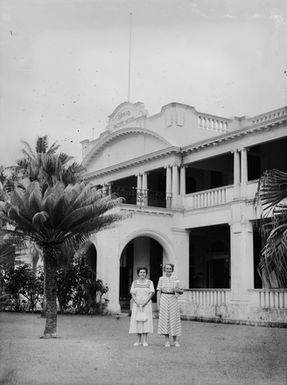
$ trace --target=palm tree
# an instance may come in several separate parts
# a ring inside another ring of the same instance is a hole
[[[7,247],[12,244],[20,244],[28,240],[36,243],[43,251],[46,301],[46,323],[43,338],[56,337],[57,317],[57,306],[56,299],[57,295],[56,272],[58,267],[73,257],[69,251],[78,249],[88,238],[90,234],[101,230],[124,218],[120,213],[115,211],[122,199],[109,196],[103,197],[100,191],[93,186],[82,183],[65,186],[60,180],[52,186],[45,188],[37,181],[33,181],[25,188],[15,188],[9,195],[9,200],[1,204],[0,219],[13,226],[9,229],[2,229],[1,233],[6,236],[5,243]]]
[[[261,253],[261,257],[258,269],[262,278],[270,288],[287,288],[287,173],[281,171],[275,170],[267,170],[259,180],[257,196],[257,201],[262,207],[261,229],[266,239],[266,243]]]
[[[23,146],[22,153],[24,157],[16,161],[16,165],[12,168],[23,178],[28,178],[32,181],[36,180],[45,185],[50,186],[54,184],[59,180],[66,184],[75,183],[80,181],[80,175],[84,168],[76,162],[71,163],[73,157],[64,153],[57,153],[60,146],[56,141],[49,147],[47,136],[37,138],[34,151],[28,142],[22,140]]]

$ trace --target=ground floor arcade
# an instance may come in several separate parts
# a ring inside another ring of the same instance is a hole
[[[175,273],[180,280],[185,291],[180,299],[183,316],[194,318],[219,318],[259,322],[287,322],[287,290],[267,290],[263,288],[262,282],[257,270],[257,265],[262,242],[255,220],[245,220],[194,226],[187,228],[175,227],[173,214],[166,211],[153,213],[140,211],[136,213],[122,225],[99,233],[92,238],[93,249],[89,248],[89,259],[95,263],[99,278],[109,285],[109,311],[118,312],[128,309],[130,300],[129,291],[132,280],[136,278],[136,268],[143,266],[148,268],[150,277],[156,286],[164,264],[169,262],[175,264]]]

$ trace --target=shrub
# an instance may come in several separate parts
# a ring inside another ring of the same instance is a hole
[[[35,274],[30,266],[26,264],[15,268],[11,267],[6,271],[4,272],[3,279],[4,283],[3,285],[4,291],[3,296],[6,303],[4,307],[9,306],[10,309],[16,311],[30,311],[34,312],[37,303],[39,302],[40,298],[43,294],[43,274],[35,275]],[[9,298],[9,304],[6,302]]]

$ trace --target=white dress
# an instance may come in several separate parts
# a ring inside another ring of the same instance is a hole
[[[130,334],[134,333],[138,334],[147,333],[153,333],[153,329],[152,306],[152,301],[150,300],[143,309],[147,316],[147,320],[143,322],[136,321],[136,315],[138,310],[139,312],[139,308],[133,300],[129,332]],[[150,294],[155,292],[153,282],[150,280],[146,279],[143,281],[139,279],[133,281],[131,288],[130,293],[135,295],[136,299],[138,303],[144,303]]]

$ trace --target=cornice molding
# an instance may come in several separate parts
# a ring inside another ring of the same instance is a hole
[[[186,153],[200,150],[204,148],[219,145],[233,139],[255,133],[255,132],[262,131],[266,129],[270,129],[272,127],[281,125],[287,122],[287,116],[282,116],[281,119],[267,122],[264,124],[260,123],[251,125],[238,130],[227,133],[199,142],[195,143],[195,144],[182,147],[182,153]]]
[[[181,154],[181,150],[180,147],[172,146],[171,147],[158,151],[129,160],[120,163],[116,165],[110,166],[100,170],[95,171],[88,173],[84,173],[83,176],[86,179],[91,179],[95,177],[106,175],[113,173],[113,172],[139,165],[147,162],[153,160],[166,157],[172,154]]]

